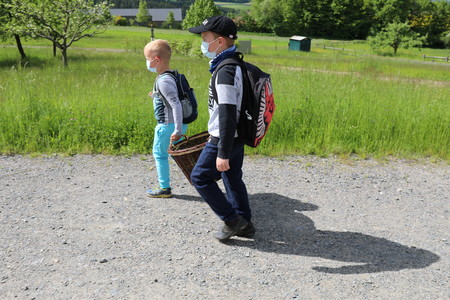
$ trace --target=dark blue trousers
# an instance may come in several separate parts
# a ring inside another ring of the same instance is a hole
[[[201,153],[199,158],[191,174],[191,179],[194,186],[201,196],[207,203],[219,218],[223,221],[229,221],[235,219],[238,214],[244,217],[247,221],[251,221],[251,213],[246,186],[242,179],[242,167],[244,156],[244,145],[241,143],[234,143],[229,162],[231,168],[225,172],[219,172],[216,167],[216,162],[218,151],[218,147],[208,142]],[[226,197],[215,180],[222,178],[224,186],[226,190]]]

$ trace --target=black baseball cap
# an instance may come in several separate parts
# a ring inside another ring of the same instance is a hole
[[[215,16],[205,19],[200,26],[189,28],[189,32],[197,34],[204,32],[210,31],[222,35],[231,39],[237,39],[237,29],[236,25],[233,20],[223,15]]]

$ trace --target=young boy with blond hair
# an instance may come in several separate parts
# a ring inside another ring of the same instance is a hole
[[[148,94],[153,98],[154,114],[157,122],[154,133],[153,150],[153,154],[156,166],[158,177],[159,187],[155,189],[151,189],[147,190],[147,196],[157,198],[165,198],[172,197],[172,192],[170,182],[169,155],[168,150],[171,142],[177,142],[187,130],[187,124],[183,124],[183,119],[182,106],[178,96],[177,84],[174,78],[169,73],[173,71],[170,67],[171,49],[167,41],[163,40],[156,40],[147,44],[144,48],[144,55],[146,59],[147,69],[152,72],[158,74],[154,83],[153,90]]]

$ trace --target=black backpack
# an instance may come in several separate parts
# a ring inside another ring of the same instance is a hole
[[[225,65],[240,65],[243,76],[243,96],[240,113],[240,117],[237,126],[238,137],[242,142],[251,147],[257,147],[265,136],[271,122],[275,108],[274,97],[270,74],[265,73],[256,66],[250,63],[243,61],[243,53],[236,52],[234,57],[228,58],[219,63],[213,75],[212,82],[215,82],[218,70]],[[212,84],[212,92],[217,102],[217,92],[214,84]]]
[[[178,91],[178,96],[180,101],[182,105],[183,119],[183,124],[188,124],[193,122],[197,119],[198,115],[197,104],[197,100],[193,88],[191,88],[184,74],[180,73],[176,70],[171,71],[167,71],[162,74],[169,74],[175,79]]]

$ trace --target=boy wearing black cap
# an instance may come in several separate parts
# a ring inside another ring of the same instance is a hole
[[[201,50],[206,57],[210,58],[210,71],[214,76],[215,82],[210,81],[208,107],[210,118],[208,124],[208,131],[211,136],[203,150],[191,174],[192,183],[202,197],[221,220],[224,221],[224,225],[214,236],[220,241],[225,241],[235,235],[243,237],[253,237],[255,229],[251,220],[251,213],[246,186],[242,179],[242,167],[244,155],[244,144],[237,139],[236,129],[239,118],[243,92],[243,77],[241,69],[238,65],[225,65],[216,71],[216,68],[221,61],[235,55],[236,49],[234,43],[237,38],[237,29],[235,23],[229,18],[225,16],[213,16],[203,21],[202,25],[188,29],[191,33],[201,34],[202,40]],[[226,191],[226,197],[219,187],[216,180],[222,178]],[[217,92],[217,98],[212,94],[213,86]]]

